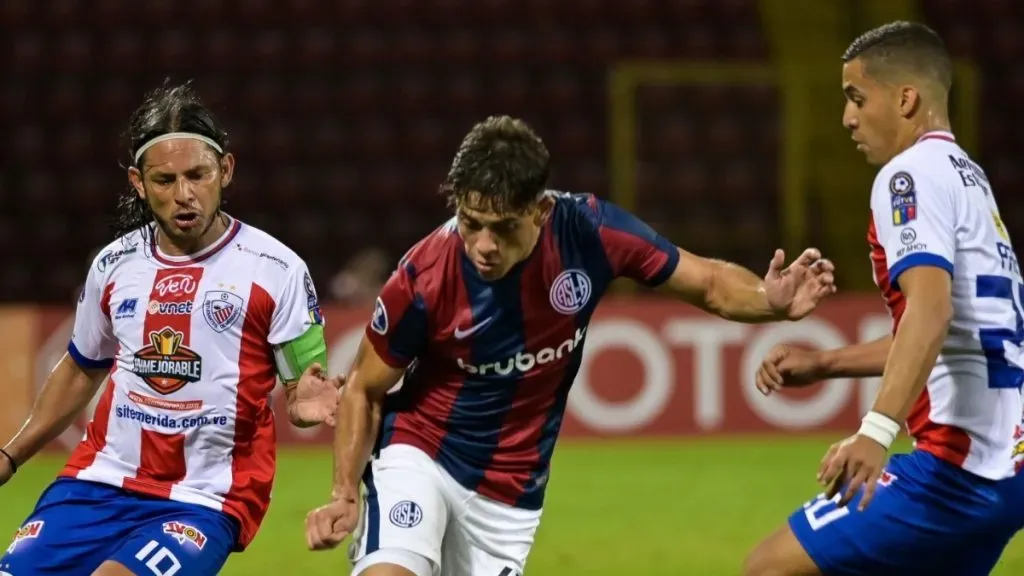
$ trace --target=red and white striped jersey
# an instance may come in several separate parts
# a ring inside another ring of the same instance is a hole
[[[240,521],[240,548],[249,544],[267,511],[275,469],[275,430],[270,399],[278,374],[274,346],[291,341],[322,320],[315,290],[304,262],[291,250],[264,232],[232,219],[225,234],[201,253],[178,258],[161,253],[151,235],[136,231],[107,246],[93,262],[80,298],[69,353],[83,368],[111,368],[111,374],[83,439],[71,456],[61,475],[118,486],[131,491],[221,510]]]
[[[1001,220],[991,185],[983,170],[967,156],[948,132],[931,132],[882,168],[875,181],[871,199],[872,219],[868,234],[875,279],[892,314],[894,334],[907,305],[898,283],[901,274],[912,267],[924,265],[945,269],[951,275],[953,315],[949,329],[925,389],[908,414],[907,427],[917,447],[985,478],[999,479],[1012,475],[1014,445],[1019,441],[1022,410],[1021,388],[1024,383],[1021,349],[1024,338],[1024,316],[1021,312],[1024,285],[1011,240]]]

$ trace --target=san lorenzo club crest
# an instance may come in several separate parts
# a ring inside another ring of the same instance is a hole
[[[223,332],[232,326],[242,314],[244,302],[240,296],[227,291],[210,291],[205,294],[203,305],[203,314],[206,321],[213,330],[219,333]]]
[[[570,269],[564,271],[556,277],[550,289],[549,300],[552,307],[560,313],[568,315],[576,314],[586,306],[592,294],[592,284],[590,278],[584,271],[577,269]]]

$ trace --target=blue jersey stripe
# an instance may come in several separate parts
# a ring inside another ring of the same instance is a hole
[[[488,373],[466,376],[450,412],[447,423],[448,428],[436,458],[460,485],[474,491],[479,485],[491,463],[500,440],[500,435],[507,412],[511,409],[516,390],[514,383],[519,377],[515,370],[503,377],[496,367]],[[494,282],[487,282],[481,278],[467,257],[462,257],[460,272],[471,310],[473,327],[487,321],[487,326],[470,336],[470,360],[475,366],[496,358],[514,358],[517,353],[525,352],[525,340],[523,328],[523,313],[520,303],[520,283],[522,266],[515,267],[506,277]],[[505,380],[504,385],[494,386],[495,380]]]
[[[565,202],[555,211],[552,229],[556,235],[558,248],[563,269],[579,269],[587,271],[595,290],[586,306],[575,315],[575,323],[578,330],[588,327],[593,313],[606,287],[613,279],[613,271],[602,244],[598,229],[585,213],[574,209],[572,202]],[[542,428],[537,447],[539,461],[527,484],[527,491],[521,495],[516,505],[526,509],[540,509],[543,503],[551,460],[563,420],[569,392],[581,366],[584,346],[583,342],[575,351],[571,363],[565,368],[555,403],[549,411]],[[581,230],[588,232],[581,238]],[[581,214],[586,220],[580,219]]]

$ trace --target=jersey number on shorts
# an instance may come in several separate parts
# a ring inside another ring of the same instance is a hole
[[[176,556],[165,547],[161,547],[157,541],[152,540],[137,552],[135,558],[141,562],[144,562],[146,567],[150,569],[155,576],[174,576],[182,567]]]
[[[1021,311],[1021,302],[1024,302],[1024,285],[1006,277],[991,275],[978,275],[976,295],[979,298],[997,298],[1009,301],[1014,311],[1016,325],[1014,330],[1003,328],[983,328],[979,330],[979,336],[987,361],[990,388],[1005,388],[1020,389],[1024,380],[1024,369],[1007,359],[1006,342],[1018,348],[1024,343],[1024,318]]]
[[[842,493],[837,493],[833,498],[827,498],[823,492],[815,500],[804,505],[804,512],[809,525],[815,531],[829,524],[834,521],[847,516],[850,512],[848,507],[838,507],[838,503],[842,497]]]

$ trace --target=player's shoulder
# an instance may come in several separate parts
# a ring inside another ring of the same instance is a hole
[[[105,278],[111,277],[116,271],[127,263],[145,257],[146,250],[147,234],[152,232],[146,227],[142,227],[122,235],[104,246],[96,253],[91,263],[90,273],[94,272]]]
[[[937,138],[924,138],[895,156],[879,170],[874,183],[874,191],[898,194],[903,190],[915,189],[919,183],[929,182],[929,187],[942,186],[948,182],[956,182],[958,164],[964,163],[973,164],[959,146],[952,139]]]
[[[231,240],[231,244],[226,247],[237,258],[251,261],[246,266],[256,266],[263,275],[268,275],[286,277],[293,273],[296,268],[305,268],[305,262],[297,253],[281,241],[263,230],[240,221],[240,228],[237,235]]]
[[[552,215],[552,224],[556,231],[569,232],[595,232],[601,224],[606,212],[612,205],[591,193],[578,193],[553,190],[548,190],[544,193],[555,200],[555,205]]]
[[[414,279],[420,279],[432,276],[437,272],[443,269],[451,259],[458,256],[461,243],[456,218],[452,217],[436,228],[417,242],[400,258],[397,269]]]

